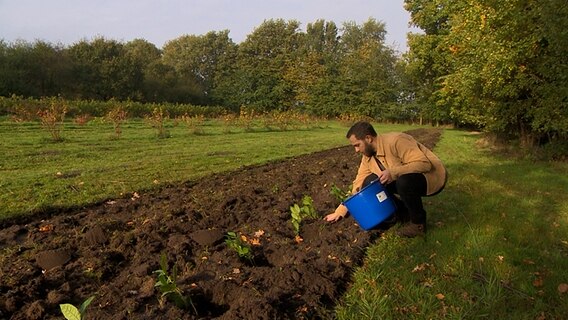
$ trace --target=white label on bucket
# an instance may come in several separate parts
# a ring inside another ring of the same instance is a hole
[[[387,196],[385,192],[384,191],[380,191],[382,192],[379,192],[376,196],[380,203],[381,202],[382,202],[386,200],[387,198]]]

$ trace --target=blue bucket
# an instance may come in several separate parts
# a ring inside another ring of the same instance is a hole
[[[396,208],[392,199],[383,186],[377,179],[365,187],[345,200],[343,204],[348,208],[348,210],[363,229],[368,230],[374,227],[389,217],[395,212]]]

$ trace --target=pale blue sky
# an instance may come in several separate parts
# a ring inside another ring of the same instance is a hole
[[[387,28],[387,44],[402,52],[406,50],[406,34],[409,30],[409,14],[403,9],[403,0],[168,0],[0,0],[0,39],[10,42],[20,39],[30,42],[42,40],[55,44],[70,45],[83,39],[92,39],[99,36],[124,42],[141,37],[161,48],[166,42],[187,34],[200,35],[212,31],[230,30],[230,36],[234,42],[239,43],[265,20],[282,18],[286,20],[295,19],[301,23],[301,29],[305,30],[306,25],[319,19],[335,22],[338,26],[347,21],[353,21],[360,24],[372,17],[385,23]]]

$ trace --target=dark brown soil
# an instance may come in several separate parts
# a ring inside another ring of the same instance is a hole
[[[366,247],[380,235],[380,230],[364,231],[349,217],[333,224],[317,219],[302,222],[300,234],[303,241],[296,241],[290,218],[290,206],[300,202],[304,194],[312,197],[316,209],[321,216],[331,213],[339,203],[329,192],[333,184],[343,189],[350,185],[356,173],[360,158],[350,146],[346,146],[259,166],[247,167],[237,171],[210,176],[203,179],[132,195],[82,209],[58,213],[22,224],[6,223],[0,233],[0,319],[62,319],[59,304],[68,303],[78,306],[88,297],[97,295],[87,310],[87,319],[277,319],[330,318],[335,304],[348,287],[353,268],[361,263]],[[178,270],[177,286],[187,296],[191,297],[193,307],[182,309],[169,300],[161,300],[159,289],[155,286],[162,253],[167,253],[170,274],[174,264]],[[231,231],[246,237],[249,242],[258,241],[253,247],[253,261],[241,258],[225,244],[225,235]],[[419,129],[408,132],[431,148],[439,140],[440,130]]]

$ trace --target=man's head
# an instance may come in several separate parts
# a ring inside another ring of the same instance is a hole
[[[361,121],[354,124],[348,131],[345,138],[348,138],[351,144],[355,148],[355,152],[362,153],[366,156],[370,157],[376,155],[375,145],[373,143],[377,136],[377,134],[372,125],[367,122]]]

